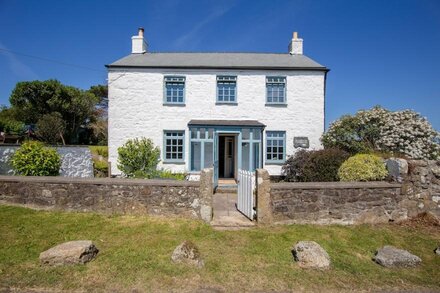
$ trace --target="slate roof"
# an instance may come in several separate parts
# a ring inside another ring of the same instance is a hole
[[[149,53],[140,54],[131,54],[106,66],[109,68],[133,67],[150,68],[197,68],[201,69],[205,68],[226,69],[269,69],[292,70],[310,70],[329,71],[326,67],[304,55],[293,55],[286,53]]]
[[[232,126],[251,127],[265,127],[266,125],[256,120],[192,120],[187,124],[190,126]]]

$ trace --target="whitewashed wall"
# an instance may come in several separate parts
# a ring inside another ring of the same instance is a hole
[[[117,167],[117,148],[130,138],[141,137],[151,138],[162,150],[163,144],[163,130],[186,130],[185,160],[189,158],[188,133],[188,122],[192,119],[216,119],[257,120],[267,125],[266,130],[271,131],[281,130],[286,131],[287,156],[294,153],[293,136],[309,136],[311,150],[321,147],[319,139],[324,130],[324,72],[316,71],[248,71],[179,70],[137,69],[110,69],[108,74],[109,90],[109,158],[112,168],[112,174],[121,174]],[[186,106],[163,106],[164,75],[182,75],[186,77],[185,89],[186,93]],[[287,77],[287,107],[266,106],[266,75],[278,75]],[[238,105],[216,105],[216,75],[237,75],[237,99]],[[184,164],[160,164],[160,167],[177,171],[189,171],[189,161]],[[272,176],[280,173],[280,165],[265,165]]]

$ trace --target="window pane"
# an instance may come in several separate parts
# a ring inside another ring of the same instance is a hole
[[[191,170],[194,171],[200,171],[201,169],[201,143],[199,142],[191,142]]]
[[[242,163],[241,168],[244,170],[249,170],[249,164],[250,148],[250,144],[245,142],[246,143],[242,143]]]
[[[242,131],[242,139],[245,140],[249,140],[250,138],[250,129],[247,128],[243,128]]]
[[[268,160],[283,161],[285,158],[285,147],[284,149],[285,141],[285,132],[278,131],[276,132],[267,132],[266,135],[267,140],[266,141],[266,159]]]
[[[256,170],[255,169],[260,167],[260,144],[258,143],[253,143],[253,163],[252,165],[253,169],[252,171]]]
[[[205,128],[200,128],[200,139],[204,139],[205,137]]]
[[[253,138],[254,140],[258,140],[262,137],[260,136],[261,134],[261,130],[257,129],[254,129],[253,132]]]
[[[213,165],[213,143],[211,142],[205,142],[204,145],[204,168],[211,168]]]

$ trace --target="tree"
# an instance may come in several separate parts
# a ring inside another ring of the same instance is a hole
[[[95,107],[89,126],[89,128],[91,131],[91,143],[101,145],[107,145],[108,141],[108,87],[105,85],[98,85],[90,87],[88,91],[97,97],[99,100]]]
[[[64,134],[65,132],[66,126],[65,122],[62,118],[61,114],[57,112],[52,113],[43,115],[38,121],[36,126],[37,126],[36,134],[39,139],[50,144],[57,144],[61,140],[64,146],[65,144]]]
[[[44,81],[18,82],[10,97],[10,103],[16,114],[20,119],[27,124],[35,124],[43,115],[58,112],[66,124],[66,141],[69,143],[77,143],[78,139],[78,131],[81,127],[85,127],[89,123],[96,104],[100,100],[93,93],[70,86],[66,86],[55,80],[48,80]]]
[[[24,127],[25,127],[24,123],[16,119],[16,114],[14,110],[5,106],[0,106],[0,131],[4,132],[8,134],[20,134],[24,131]]]
[[[353,116],[347,115],[343,116],[338,120],[331,124],[326,133],[322,136],[321,140],[325,148],[339,148],[347,151],[353,154],[372,151],[383,151],[397,154],[401,154],[416,159],[436,159],[440,157],[440,146],[438,142],[439,134],[426,119],[419,114],[411,110],[395,111],[396,112],[389,111],[379,106],[377,106],[369,110],[359,111]]]

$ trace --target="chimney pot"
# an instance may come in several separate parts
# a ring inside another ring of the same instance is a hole
[[[293,32],[293,39],[298,39],[298,33],[297,32]]]
[[[144,28],[142,27],[141,26],[138,30],[138,35],[141,37],[145,36],[144,35]]]

